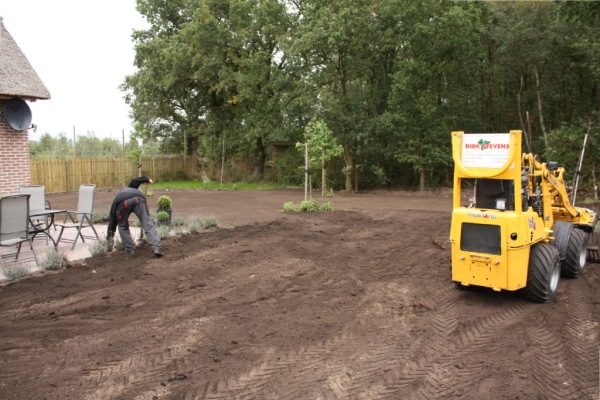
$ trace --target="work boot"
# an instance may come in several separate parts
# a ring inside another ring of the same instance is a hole
[[[164,254],[161,249],[161,248],[158,247],[154,249],[153,252],[156,257],[162,257]]]
[[[136,253],[136,252],[135,248],[131,248],[133,249],[127,249],[125,250],[127,254],[131,255],[135,255]]]

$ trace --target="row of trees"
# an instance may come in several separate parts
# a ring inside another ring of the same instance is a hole
[[[100,139],[92,134],[78,136],[74,146],[73,140],[67,137],[65,133],[61,133],[56,138],[45,132],[38,140],[29,141],[31,159],[73,158],[78,157],[88,158],[101,157],[129,157],[133,154],[142,151],[147,155],[160,154],[158,143],[150,141],[139,147],[137,140],[132,140],[124,145],[119,141],[111,138]]]
[[[589,148],[596,149],[600,143],[600,29],[600,2],[516,2],[370,0],[137,0],[137,10],[148,20],[149,28],[134,32],[136,73],[125,78],[122,88],[137,123],[134,138],[159,141],[168,151],[195,152],[219,162],[223,144],[227,142],[227,153],[254,157],[256,179],[264,173],[267,144],[272,141],[305,142],[304,134],[309,121],[323,121],[343,150],[341,156],[331,162],[330,172],[344,189],[387,184],[425,187],[448,183],[451,172],[450,132],[457,129],[472,132],[506,132],[511,129],[522,129],[526,134],[527,148],[546,159],[553,158],[575,167],[585,132],[590,125]],[[588,150],[583,172],[584,184],[590,185],[600,153]]]

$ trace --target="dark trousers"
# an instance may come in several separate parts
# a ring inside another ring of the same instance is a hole
[[[142,229],[146,232],[147,242],[151,245],[153,249],[161,249],[160,236],[156,230],[153,222],[149,215],[146,203],[147,202],[141,201],[137,198],[132,198],[124,202],[118,213],[118,227],[120,236],[124,246],[125,250],[129,251],[135,248],[135,241],[132,239],[129,227],[129,220],[130,213],[134,213],[138,218],[140,220]]]

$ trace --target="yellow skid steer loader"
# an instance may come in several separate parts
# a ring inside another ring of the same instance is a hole
[[[471,286],[487,287],[497,291],[521,291],[530,299],[537,302],[546,302],[555,298],[560,276],[573,278],[582,273],[589,254],[598,259],[597,240],[598,218],[595,211],[572,206],[568,196],[569,190],[564,181],[565,169],[557,162],[542,163],[534,154],[521,154],[522,131],[511,131],[507,133],[468,134],[463,132],[452,132],[453,157],[455,166],[454,174],[453,207],[450,236],[452,255],[452,281],[460,288]],[[588,247],[588,238],[595,238],[596,248],[594,255],[594,242]]]

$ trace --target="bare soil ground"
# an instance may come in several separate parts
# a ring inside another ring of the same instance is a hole
[[[442,248],[450,230],[451,199],[448,194],[422,196],[404,191],[346,195],[331,199],[336,211],[305,214],[282,214],[283,202],[303,200],[302,191],[276,190],[259,192],[172,191],[175,214],[215,215],[221,226],[195,234],[165,240],[165,257],[155,260],[146,246],[132,256],[118,252],[73,263],[68,269],[55,273],[43,273],[0,287],[0,399],[532,399],[599,399],[599,364],[600,264],[588,264],[581,278],[560,281],[556,302],[538,305],[523,300],[518,293],[496,293],[486,290],[460,291],[450,282],[450,250]],[[49,195],[54,207],[68,206],[76,194]],[[108,207],[115,192],[97,193],[97,208]]]

